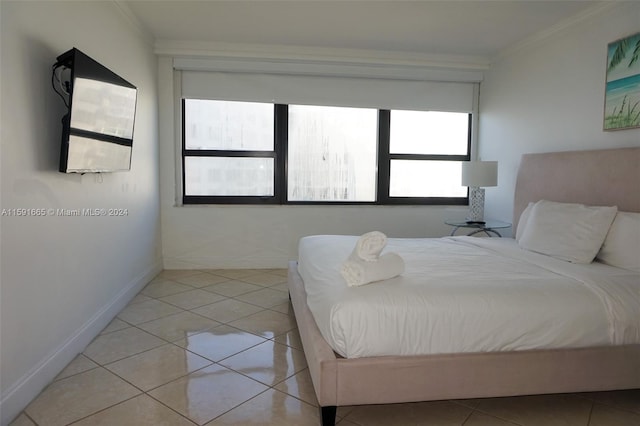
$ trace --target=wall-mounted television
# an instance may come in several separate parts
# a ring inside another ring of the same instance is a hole
[[[63,100],[68,110],[62,120],[63,124],[59,172],[68,173],[111,172],[130,170],[137,95],[137,88],[127,81],[76,48],[72,49],[58,56],[52,72],[52,86]]]

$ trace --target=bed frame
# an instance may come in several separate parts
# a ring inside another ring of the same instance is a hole
[[[289,263],[288,279],[290,295],[317,399],[320,406],[322,425],[335,425],[337,406],[360,405],[456,399],[640,388],[640,344],[572,349],[409,356],[392,356],[345,359],[336,354],[323,338],[306,303],[306,294],[295,260]],[[523,155],[517,178],[514,202],[514,233],[519,216],[528,203],[544,199],[561,202],[572,202],[593,205],[617,205],[620,211],[640,212],[640,147],[603,150],[566,152]]]

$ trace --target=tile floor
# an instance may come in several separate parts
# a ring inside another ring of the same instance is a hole
[[[254,425],[319,425],[318,409],[292,311],[288,299],[285,270],[195,270],[191,271],[165,271],[152,281],[58,377],[13,421],[12,426],[35,425],[121,426]],[[407,425],[524,426],[534,425],[607,426],[640,425],[640,390],[626,391],[431,402],[372,406],[338,408],[338,424],[342,426],[377,425],[403,426]]]

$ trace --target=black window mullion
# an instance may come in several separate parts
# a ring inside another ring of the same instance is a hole
[[[390,199],[389,195],[390,175],[390,110],[379,110],[378,119],[378,154],[377,177],[376,204],[387,204]]]
[[[224,196],[202,195],[183,195],[183,204],[255,204],[278,204],[278,201],[272,196]]]
[[[389,154],[389,159],[402,160],[419,160],[442,161],[467,161],[470,157],[467,155],[442,155],[420,154]]]
[[[472,134],[473,128],[472,130],[473,122],[473,116],[470,112],[468,115],[468,126],[467,147],[467,154],[464,161],[470,161],[471,159],[471,148]]]
[[[274,144],[276,153],[275,184],[274,188],[275,196],[279,204],[284,204],[287,202],[288,186],[288,176],[287,172],[288,162],[288,105],[276,104],[274,116],[275,123],[274,130]]]
[[[191,156],[214,157],[251,157],[276,158],[276,151],[247,151],[225,150],[184,149],[184,156]]]

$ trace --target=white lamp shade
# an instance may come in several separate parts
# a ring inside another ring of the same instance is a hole
[[[497,161],[471,161],[462,163],[462,186],[475,187],[486,187],[497,186]]]

